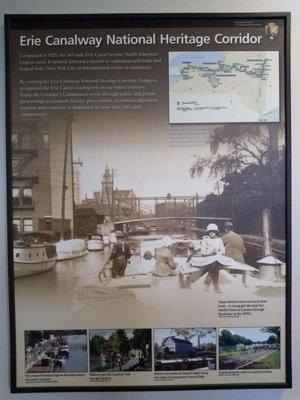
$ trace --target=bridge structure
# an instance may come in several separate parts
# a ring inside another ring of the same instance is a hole
[[[164,196],[134,196],[125,200],[130,203],[131,214],[136,214],[140,220],[142,212],[142,206],[143,202],[151,202],[154,206],[156,217],[160,216],[159,206],[166,204],[170,207],[171,205],[176,218],[180,203],[188,203],[193,214],[197,213],[196,212],[196,207],[199,202],[205,200],[205,196],[201,196],[197,194],[192,196],[190,195],[174,195],[168,194]],[[124,197],[115,196],[113,199],[113,203],[117,203],[118,204],[124,202]],[[115,216],[120,216],[120,211],[119,207],[116,207]],[[135,213],[132,212],[134,208],[136,208]]]
[[[229,221],[232,219],[229,217],[209,217],[189,216],[169,216],[165,217],[156,217],[144,218],[132,219],[117,221],[113,222],[116,229],[121,228],[121,229],[125,234],[128,230],[128,225],[143,223],[167,221],[205,221],[208,223],[212,222],[216,222],[216,223],[220,222],[224,223],[225,221]]]

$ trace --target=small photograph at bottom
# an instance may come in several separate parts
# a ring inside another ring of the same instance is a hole
[[[60,373],[83,372],[87,372],[87,330],[31,330],[25,332],[25,364],[27,373]]]
[[[139,371],[152,371],[152,360],[151,329],[94,329],[96,330],[90,330],[89,345],[90,343],[90,372],[100,372]]]
[[[224,328],[219,330],[219,369],[223,370],[246,369],[280,369],[280,327],[273,327],[259,327],[237,328]]]
[[[216,328],[175,328],[173,329],[155,329],[155,336],[154,355],[155,359],[154,364],[154,370],[157,371],[204,370],[216,370]]]

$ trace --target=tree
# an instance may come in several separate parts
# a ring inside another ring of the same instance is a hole
[[[106,342],[105,338],[103,336],[95,335],[90,341],[90,353],[93,355],[98,356],[102,353],[104,349],[104,345]]]
[[[273,222],[273,237],[283,237],[285,233],[285,191],[281,189],[285,188],[285,149],[281,138],[282,132],[278,127],[271,124],[267,127],[253,124],[251,125],[226,125],[218,128],[212,133],[210,146],[211,155],[205,158],[197,157],[190,170],[192,177],[201,176],[207,169],[211,176],[221,180],[223,184],[223,192],[219,195],[209,194],[204,201],[198,204],[197,208],[198,214],[205,216],[231,217],[234,222],[238,221],[238,227],[239,232],[261,234],[261,214],[263,208],[270,208]]]
[[[25,347],[29,347],[27,346],[33,347],[36,343],[40,342],[43,338],[43,331],[25,331]]]
[[[191,339],[196,336],[200,337],[198,338],[203,338],[207,336],[208,335],[215,334],[216,330],[215,328],[174,328],[176,329],[172,329],[171,332],[174,333],[179,336],[183,337],[187,340]]]
[[[131,341],[133,348],[142,350],[143,354],[146,355],[146,349],[147,345],[149,350],[151,347],[151,330],[149,329],[134,329],[133,332],[133,337]]]
[[[229,330],[223,329],[219,337],[219,345],[222,346],[235,346],[238,344],[250,345],[254,342],[252,340],[240,335],[236,334],[232,334]]]
[[[254,124],[248,125],[244,125],[242,129],[240,125],[226,125],[216,128],[211,136],[210,144],[211,156],[206,158],[201,157],[197,157],[190,170],[192,177],[201,175],[207,167],[210,169],[210,175],[219,177],[220,176],[224,177],[228,173],[235,171],[239,171],[249,165],[262,165],[266,164],[268,156],[268,138],[266,130],[261,129],[261,126]]]
[[[130,349],[129,339],[128,338],[124,329],[117,329],[116,331],[111,334],[108,340],[108,343],[110,347],[117,350],[123,355],[127,355]]]
[[[162,358],[164,354],[162,347],[160,346],[156,343],[155,342],[154,349],[154,356],[157,358]]]
[[[268,339],[267,338],[266,343],[270,344],[274,344],[278,342],[277,337],[274,335],[270,335]]]
[[[219,344],[222,346],[227,346],[232,345],[232,334],[229,330],[223,329],[220,334],[219,339]]]
[[[261,329],[262,332],[269,333],[275,335],[277,339],[277,342],[280,343],[280,327],[265,327]]]
[[[179,336],[183,337],[187,340],[191,339],[196,336],[205,337],[208,335],[215,333],[216,329],[214,328],[174,328],[176,329],[171,329],[171,332],[174,333]]]
[[[171,353],[170,349],[168,348],[170,347],[165,347],[164,350],[164,356],[165,358],[169,356]]]

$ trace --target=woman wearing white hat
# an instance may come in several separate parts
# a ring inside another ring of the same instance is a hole
[[[177,269],[177,265],[174,261],[174,259],[169,247],[172,243],[172,240],[170,236],[165,236],[162,240],[162,247],[156,249],[155,252],[155,256],[156,262],[155,266],[154,273],[157,276],[167,276],[178,275]]]
[[[218,261],[219,256],[225,254],[225,249],[222,240],[219,235],[220,235],[218,227],[216,224],[209,224],[206,229],[206,235],[202,239],[200,249],[201,254],[203,257],[201,265],[201,269],[191,274],[187,279],[187,284],[194,282],[206,273],[208,274],[204,282],[205,286],[205,290],[208,290],[210,284],[212,280],[214,288],[216,293],[221,293],[219,285],[219,272],[221,265]]]

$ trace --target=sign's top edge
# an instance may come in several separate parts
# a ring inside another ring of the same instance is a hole
[[[245,19],[250,18],[282,18],[291,16],[291,12],[287,11],[281,12],[265,12],[233,13],[229,12],[223,13],[143,13],[101,13],[103,14],[94,13],[76,14],[78,13],[60,14],[4,14],[6,19],[22,19],[49,18],[53,19],[57,18],[68,19],[78,18],[82,19],[93,17],[99,19],[103,18],[104,19],[110,18],[115,19],[126,18],[139,19],[146,18],[153,19],[176,18],[181,19],[216,18],[234,18],[236,17]]]

